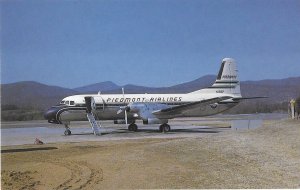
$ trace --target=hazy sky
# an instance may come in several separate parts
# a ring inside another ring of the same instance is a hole
[[[241,80],[255,80],[273,78],[283,78],[293,76],[300,76],[300,1],[285,0],[281,1],[273,0],[214,0],[122,0],[118,1],[106,0],[91,0],[85,1],[63,0],[1,0],[1,83],[8,83],[27,80],[32,80],[47,84],[72,88],[103,81],[112,81],[120,85],[133,84],[151,86],[167,86],[193,80],[207,74],[217,74],[222,58],[229,57],[236,59]]]

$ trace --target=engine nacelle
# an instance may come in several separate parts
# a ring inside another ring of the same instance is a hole
[[[144,109],[145,108],[145,104],[141,103],[132,103],[128,105],[126,109],[127,109],[127,111],[134,113],[140,112],[139,111]]]
[[[123,119],[117,119],[119,120],[114,120],[114,124],[126,124],[126,121]],[[128,124],[133,123],[134,123],[134,120],[128,120]]]
[[[168,120],[166,119],[150,118],[146,119],[148,120],[143,120],[143,124],[161,124],[168,123]]]

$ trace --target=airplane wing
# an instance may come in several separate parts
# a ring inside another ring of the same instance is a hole
[[[204,100],[191,103],[189,103],[182,105],[171,107],[168,108],[155,111],[152,112],[152,114],[159,117],[161,115],[173,115],[180,114],[188,110],[196,108],[203,106],[206,106],[212,104],[217,103],[224,100],[230,99],[233,97],[226,96],[222,96],[224,97],[213,98]]]

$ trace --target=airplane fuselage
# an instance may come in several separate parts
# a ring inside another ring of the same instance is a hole
[[[85,97],[89,96],[94,98],[96,105],[97,109],[95,111],[97,118],[101,120],[113,120],[124,119],[124,113],[118,114],[118,110],[123,106],[127,106],[128,104],[133,103],[143,105],[149,110],[154,110],[171,107],[204,100],[219,97],[220,93],[211,94],[123,94],[93,94],[75,95],[67,97],[63,99],[60,105],[54,106],[52,108],[54,113],[56,113],[54,122],[61,123],[73,121],[81,121],[87,120],[86,115],[86,108],[84,96]],[[228,100],[220,103],[216,103],[208,106],[200,107],[198,109],[194,109],[190,110],[178,115],[166,115],[159,119],[170,119],[176,117],[198,117],[216,114],[222,112],[235,106],[238,102]],[[128,112],[128,120],[140,119],[144,119],[133,113]],[[232,94],[220,94],[223,96],[232,96]]]

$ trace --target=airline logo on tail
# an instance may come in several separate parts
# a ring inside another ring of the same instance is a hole
[[[238,77],[235,75],[226,75],[222,76],[222,79],[236,79]]]

